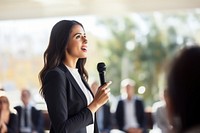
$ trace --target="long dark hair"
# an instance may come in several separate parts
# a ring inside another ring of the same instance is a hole
[[[200,101],[200,47],[196,45],[194,46],[184,48],[181,52],[173,61],[171,65],[171,67],[168,74],[168,83],[167,81],[169,98],[171,99],[171,104],[173,104],[173,109],[174,117],[178,118],[180,120],[176,121],[174,120],[172,124],[175,124],[172,126],[175,126],[175,130],[179,130],[176,132],[181,133],[194,126],[200,124],[200,113],[199,115],[200,109],[196,107],[199,105],[198,101]]]
[[[83,25],[80,23],[76,21],[72,20],[61,20],[53,26],[50,37],[49,44],[43,55],[44,61],[44,66],[40,72],[39,74],[39,78],[41,85],[40,93],[44,96],[44,89],[43,91],[44,80],[46,73],[50,70],[56,67],[60,64],[65,60],[65,52],[67,43],[69,39],[69,36],[71,32],[72,27],[75,25],[79,25],[84,29]],[[86,62],[86,58],[79,58],[77,62],[76,67],[78,70],[81,76],[87,81],[88,79],[88,74],[85,68],[84,67]]]

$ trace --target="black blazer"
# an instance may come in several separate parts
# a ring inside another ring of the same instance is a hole
[[[44,133],[44,120],[43,115],[41,111],[36,109],[35,107],[31,107],[31,120],[33,125],[32,129],[33,128],[32,130],[34,130],[38,132],[39,133]],[[14,107],[16,110],[18,114],[18,128],[20,131],[21,120],[20,120],[21,118],[22,108],[23,110],[22,106],[18,106]]]
[[[136,111],[135,111],[138,123],[139,123],[139,127],[143,129],[143,133],[146,133],[146,120],[145,116],[144,107],[142,100],[138,98],[135,98],[135,107]],[[116,118],[118,126],[120,130],[124,130],[123,129],[125,122],[124,117],[125,119],[124,112],[124,101],[122,100],[121,99],[118,103],[116,111]]]
[[[73,77],[70,72],[64,64],[60,64],[59,66],[47,72],[47,73],[44,79],[44,96],[47,106],[49,115],[51,122],[51,126],[50,133],[86,133],[86,126],[87,126],[93,123],[92,113],[91,112],[87,107],[87,100],[84,94],[74,78]],[[82,79],[83,82],[88,90],[92,93],[88,85],[84,79]],[[98,128],[95,120],[94,127],[95,125],[94,133],[98,133]]]

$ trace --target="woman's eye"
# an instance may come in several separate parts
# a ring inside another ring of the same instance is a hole
[[[79,39],[80,37],[80,35],[78,35],[77,34],[76,39]]]

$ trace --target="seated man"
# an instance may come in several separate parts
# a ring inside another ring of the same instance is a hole
[[[19,129],[19,133],[42,133],[44,132],[43,125],[44,122],[42,113],[41,111],[36,109],[35,107],[30,104],[31,96],[31,94],[29,90],[25,89],[23,89],[21,93],[21,99],[23,103],[23,105],[21,106],[16,106],[15,109],[17,110],[18,116]]]
[[[135,95],[134,96],[134,91],[135,83],[133,80],[129,79],[126,79],[121,82],[121,88],[124,93],[125,93],[126,97],[125,99],[121,99],[118,103],[116,111],[116,118],[119,129],[128,133],[135,133],[133,132],[140,133],[146,133],[146,121],[144,109],[143,101]]]

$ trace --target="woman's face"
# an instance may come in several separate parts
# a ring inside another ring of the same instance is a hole
[[[87,56],[87,40],[85,32],[83,28],[79,25],[74,25],[72,28],[72,30],[70,34],[69,39],[66,50],[67,58],[75,58],[73,59],[86,58]]]

